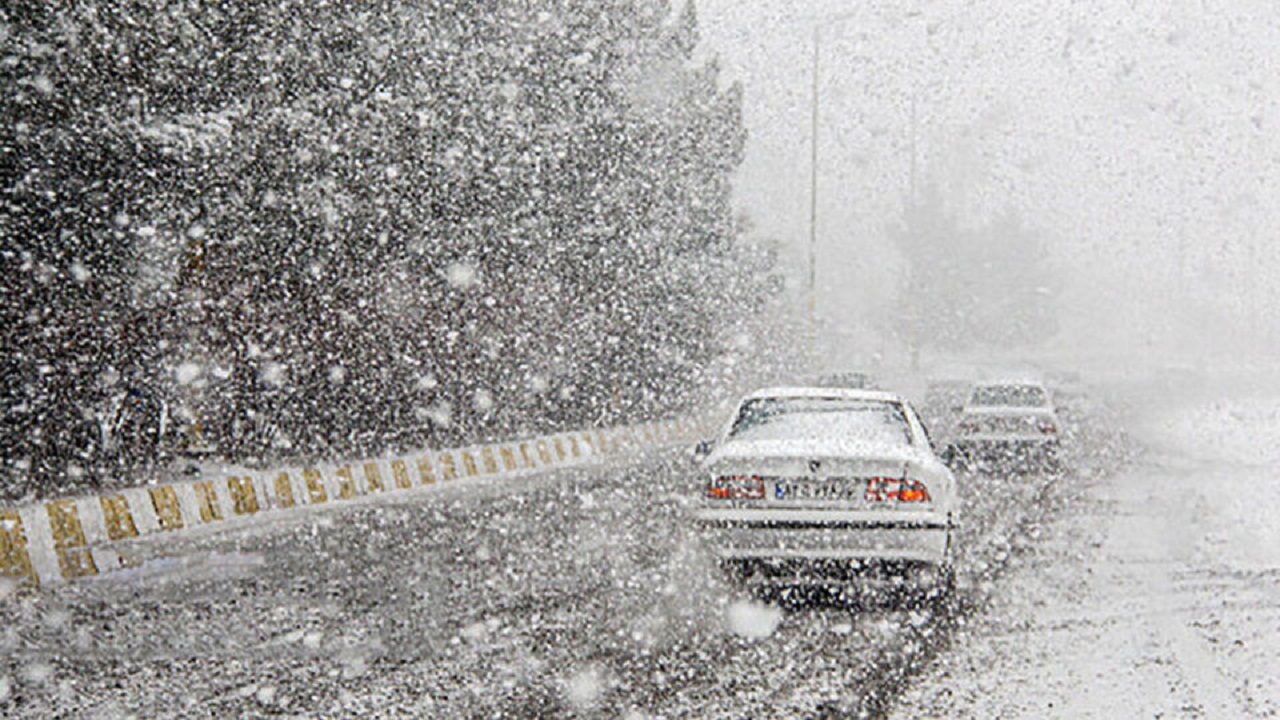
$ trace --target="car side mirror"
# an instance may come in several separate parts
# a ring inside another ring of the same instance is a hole
[[[938,454],[943,463],[950,467],[955,462],[956,454],[955,445],[949,444]]]
[[[695,464],[700,464],[711,454],[713,446],[713,441],[709,440],[701,440],[693,447],[691,455],[692,459]]]

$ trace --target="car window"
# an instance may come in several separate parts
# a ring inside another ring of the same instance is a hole
[[[970,400],[972,405],[981,406],[1039,407],[1048,406],[1047,394],[1042,387],[1031,385],[991,385],[976,387]]]
[[[937,447],[935,443],[933,435],[925,421],[916,413],[916,420],[924,436],[925,441],[930,449],[935,452],[937,451]]]
[[[902,407],[896,403],[835,398],[761,398],[747,401],[743,404],[729,433],[729,438],[740,440],[778,440],[826,438],[896,444],[911,444],[910,430]]]
[[[985,433],[1021,433],[1038,434],[1042,423],[1046,422],[1045,418],[1034,415],[999,415],[997,416],[975,418],[971,426],[974,432]]]

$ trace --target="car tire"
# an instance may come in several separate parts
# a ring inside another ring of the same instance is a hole
[[[947,614],[953,609],[956,592],[956,572],[953,564],[948,562],[939,569],[938,578],[934,586],[927,591],[927,605],[937,614]]]
[[[937,613],[946,614],[952,609],[956,592],[956,586],[957,576],[954,559],[954,529],[949,529],[947,535],[945,556],[938,569],[934,586],[928,590],[927,600],[930,607]],[[947,522],[951,525],[953,518],[949,513]]]

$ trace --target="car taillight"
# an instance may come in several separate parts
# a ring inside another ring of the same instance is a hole
[[[865,496],[866,501],[879,502],[897,501],[901,503],[920,502],[931,502],[931,497],[925,485],[919,481],[907,478],[889,478],[876,477],[867,479],[867,486]]]
[[[712,478],[707,485],[706,494],[707,498],[724,499],[760,499],[764,497],[764,483],[762,478],[757,476],[736,475],[738,476],[720,476]]]
[[[897,498],[899,502],[930,502],[931,498],[925,485],[918,481],[910,479],[902,479]]]

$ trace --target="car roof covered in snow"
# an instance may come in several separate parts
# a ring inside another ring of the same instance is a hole
[[[1009,386],[1027,386],[1044,388],[1045,384],[1042,380],[1036,377],[1023,375],[1006,375],[1008,376],[992,377],[973,383],[974,388]]]
[[[745,400],[769,398],[817,398],[850,399],[889,402],[902,402],[902,398],[898,394],[886,391],[828,387],[798,386],[776,387],[760,389],[747,396]]]

